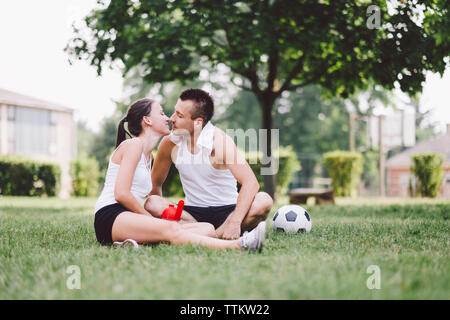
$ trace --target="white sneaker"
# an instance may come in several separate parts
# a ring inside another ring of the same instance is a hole
[[[244,232],[244,233],[239,239],[239,243],[242,249],[251,251],[258,250],[258,252],[261,252],[265,239],[266,225],[265,221],[263,221],[258,224],[256,228],[255,228],[249,232]]]
[[[118,248],[127,247],[131,247],[137,250],[140,248],[138,243],[135,240],[131,239],[127,239],[121,242],[117,241],[113,243],[113,247]]]

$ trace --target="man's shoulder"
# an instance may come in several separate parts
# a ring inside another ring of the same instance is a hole
[[[221,129],[217,127],[215,127],[214,130],[214,140],[218,140],[225,141],[223,140],[229,141],[234,143],[234,142],[233,138]]]
[[[165,136],[161,141],[158,147],[157,152],[158,153],[166,155],[170,155],[172,151],[176,146],[170,139],[169,136]]]
[[[214,153],[215,157],[219,163],[234,163],[238,152],[234,139],[219,128],[216,127],[214,134]]]
[[[235,145],[233,138],[228,135],[221,129],[215,126],[214,131],[214,136],[213,134],[214,140],[214,149],[228,147],[226,146],[231,147]]]

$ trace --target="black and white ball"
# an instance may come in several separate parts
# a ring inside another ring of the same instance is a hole
[[[283,231],[287,233],[310,232],[312,225],[310,216],[306,210],[302,207],[298,205],[286,205],[278,209],[273,218],[273,231]]]

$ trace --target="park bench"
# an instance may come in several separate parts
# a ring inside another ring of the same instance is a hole
[[[297,188],[289,190],[290,202],[292,205],[297,203],[302,204],[306,204],[309,197],[314,197],[316,204],[335,204],[333,189],[329,185],[331,181],[330,179],[322,178],[316,178],[313,185],[324,184],[328,186],[324,188]]]

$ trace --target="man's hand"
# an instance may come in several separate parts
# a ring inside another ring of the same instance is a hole
[[[216,231],[218,237],[224,239],[231,240],[235,240],[239,238],[240,237],[241,229],[241,222],[236,220],[232,218],[232,214],[230,214],[230,215],[225,221]]]

